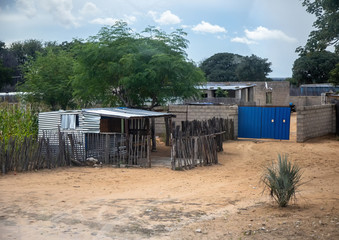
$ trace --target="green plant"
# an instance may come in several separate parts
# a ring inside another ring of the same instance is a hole
[[[282,155],[278,154],[278,161],[272,163],[272,165],[266,168],[263,175],[261,181],[265,184],[264,192],[266,189],[270,192],[270,196],[278,203],[280,207],[286,207],[291,198],[295,198],[296,191],[301,184],[301,178],[302,174],[301,170],[297,165],[293,165],[288,161],[288,157],[286,154]]]
[[[38,131],[38,117],[37,113],[33,112],[30,108],[19,104],[14,104],[2,103],[0,106],[0,142],[7,143],[9,139],[14,137],[18,140],[22,142],[24,138],[30,136],[37,137]]]
[[[224,90],[223,90],[219,87],[218,87],[215,93],[215,95],[217,98],[220,97],[228,97],[228,91]]]

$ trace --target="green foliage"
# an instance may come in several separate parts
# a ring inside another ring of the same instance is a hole
[[[11,105],[4,103],[0,105],[0,141],[7,142],[11,137],[21,141],[26,137],[30,136],[37,137],[38,131],[38,119],[37,114],[32,111],[29,108],[17,105]]]
[[[339,0],[303,0],[302,5],[306,7],[306,11],[310,13],[315,15],[317,18],[313,25],[314,29],[310,34],[307,42],[304,48],[300,47],[295,51],[299,52],[302,56],[308,52],[317,51],[321,51],[325,50],[329,46],[334,46],[338,54],[339,50]]]
[[[18,87],[19,90],[28,94],[23,96],[26,101],[33,103],[43,103],[50,106],[51,110],[58,110],[59,107],[63,109],[74,106],[72,99],[72,92],[73,92],[70,79],[73,74],[73,68],[74,60],[71,54],[62,50],[58,51],[54,51],[49,48],[45,54],[37,53],[36,59],[25,63],[23,68],[25,73],[25,82]]]
[[[260,58],[254,55],[249,56],[242,56],[237,54],[227,53],[218,53],[203,61],[200,65],[200,67],[204,72],[209,82],[222,82],[253,81],[267,81],[266,77],[268,73],[272,71],[270,68],[271,63],[267,62],[269,60]]]
[[[43,44],[41,41],[34,39],[29,39],[29,40],[13,42],[10,46],[9,50],[14,54],[16,58],[19,65],[21,65],[25,63],[31,58],[35,59],[37,55],[38,52],[42,52],[43,48]]]
[[[8,68],[3,65],[3,62],[1,58],[0,61],[0,91],[1,89],[1,88],[7,84],[8,84],[12,81],[11,80],[12,69]]]
[[[330,76],[328,82],[333,84],[335,86],[339,85],[339,63],[337,63],[334,69],[331,70],[329,74]]]
[[[277,202],[280,207],[286,207],[291,199],[295,197],[296,192],[300,185],[301,177],[302,175],[301,170],[296,164],[292,165],[288,160],[287,155],[282,155],[278,154],[278,160],[276,163],[272,163],[272,166],[266,168],[263,175],[261,180],[264,184],[266,189],[268,189],[271,197]]]
[[[102,28],[98,34],[88,39],[88,41],[78,45],[75,52],[77,59],[75,66],[75,73],[73,81],[74,95],[82,104],[86,106],[99,101],[105,105],[123,105],[127,107],[143,107],[147,104],[149,109],[163,104],[168,101],[173,101],[179,98],[187,98],[197,93],[195,86],[204,82],[204,77],[202,71],[195,66],[193,62],[187,60],[185,51],[188,42],[184,37],[186,34],[180,30],[167,34],[159,30],[152,27],[147,28],[141,34],[133,32],[124,22],[119,22],[112,26]]]
[[[326,51],[322,51],[320,52],[310,52],[305,55],[298,58],[294,63],[292,71],[293,73],[293,78],[299,85],[304,84],[321,83],[327,83],[330,77],[329,72],[334,69],[336,65],[339,61],[339,57],[337,54]]]
[[[225,90],[223,90],[219,87],[218,87],[215,93],[215,95],[217,98],[220,97],[228,97],[228,92]]]
[[[266,76],[272,71],[270,67],[271,63],[267,62],[269,60],[267,59],[263,59],[259,57],[252,54],[250,57],[247,56],[243,58],[243,59],[236,69],[236,74],[237,78],[241,81],[267,81],[267,80]]]
[[[217,53],[203,61],[200,65],[200,67],[205,74],[208,82],[214,82],[239,81],[235,73],[236,68],[239,63],[241,63],[241,61],[243,57],[241,55],[229,53]]]

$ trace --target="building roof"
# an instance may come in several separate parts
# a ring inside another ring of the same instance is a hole
[[[334,84],[328,83],[320,83],[316,84],[304,84],[299,87],[307,88],[305,87],[319,88],[323,88],[321,87],[326,88],[333,88],[337,87],[332,85]]]
[[[221,82],[207,82],[206,84],[199,86],[196,88],[203,90],[216,90],[219,88],[223,90],[239,90],[256,86],[255,84],[251,84],[241,83],[237,84],[233,83]]]
[[[126,119],[137,118],[146,118],[144,117],[154,118],[159,117],[174,116],[173,114],[160,112],[150,111],[145,110],[128,108],[122,107],[119,107],[115,108],[101,108],[85,109],[81,110],[86,113],[90,113],[95,114],[102,116],[113,117]]]

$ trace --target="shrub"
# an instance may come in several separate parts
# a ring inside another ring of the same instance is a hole
[[[263,175],[261,180],[265,186],[264,191],[267,190],[270,192],[270,196],[278,203],[280,207],[286,207],[291,198],[295,198],[296,192],[301,183],[300,184],[302,174],[300,169],[296,164],[292,165],[288,160],[287,154],[283,155],[278,154],[278,161],[272,163],[272,166],[266,168]]]
[[[26,107],[19,104],[12,104],[2,103],[0,106],[0,142],[8,142],[9,138],[14,137],[21,141],[26,137],[30,136],[37,137],[38,131],[38,119],[37,114],[32,111],[30,107]]]

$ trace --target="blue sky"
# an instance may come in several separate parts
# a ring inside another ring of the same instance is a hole
[[[225,52],[234,53],[246,56],[253,54],[272,62],[270,77],[291,77],[293,63],[298,57],[294,50],[298,47],[304,45],[312,28],[312,24],[315,19],[312,15],[308,14],[302,6],[300,0],[95,0],[90,1],[84,0],[0,0],[0,39],[8,45],[13,42],[29,39],[36,39],[44,41],[70,41],[74,38],[87,38],[96,34],[102,26],[112,24],[118,20],[125,20],[133,30],[139,32],[149,25],[158,27],[169,33],[178,28],[183,28],[188,34],[187,38],[190,42],[187,52],[189,58],[198,63],[216,53]]]

